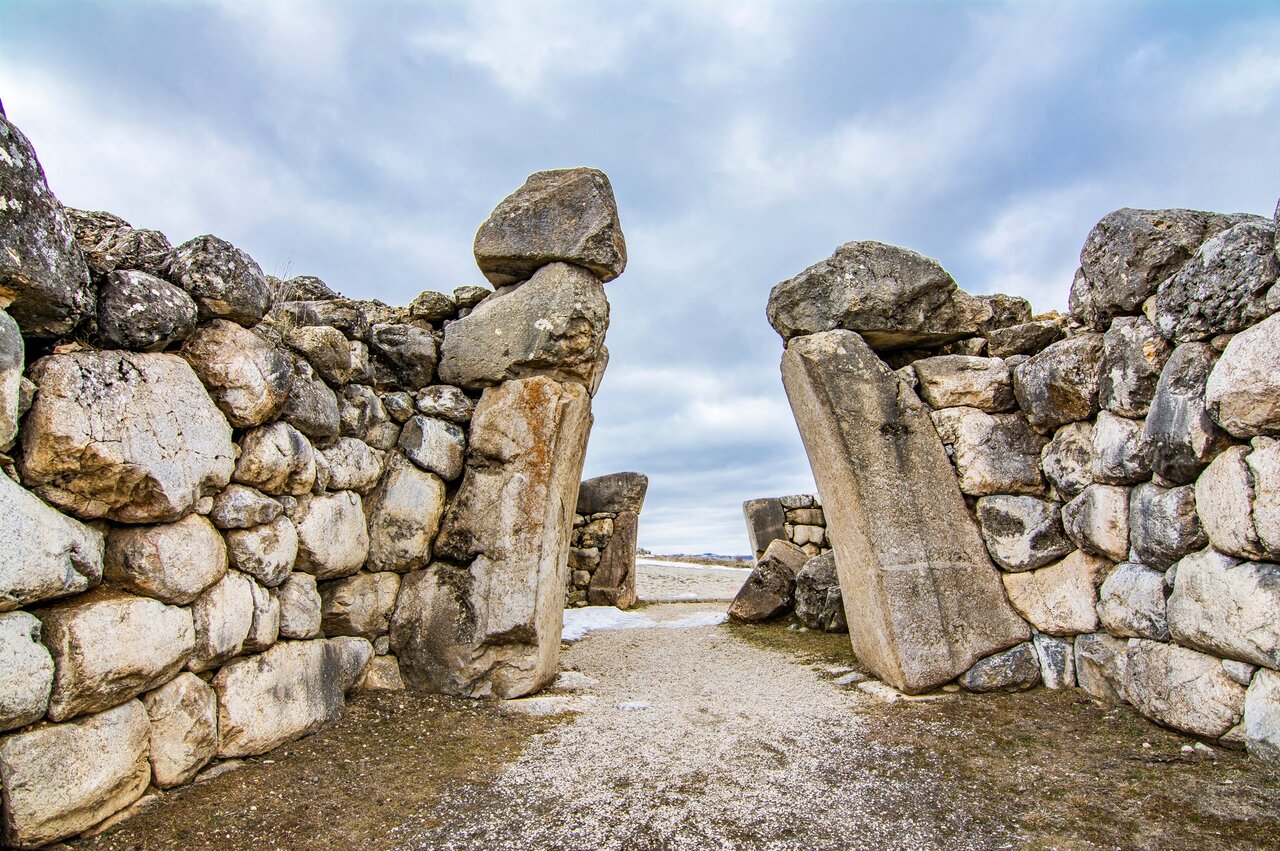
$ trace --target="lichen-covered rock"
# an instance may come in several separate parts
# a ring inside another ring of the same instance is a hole
[[[340,491],[302,499],[297,509],[290,516],[297,530],[299,543],[295,569],[314,575],[318,580],[338,578],[349,575],[357,571],[369,555],[370,539],[363,512],[361,497],[352,491]]]
[[[282,638],[297,639],[307,639],[316,637],[320,633],[322,603],[315,578],[308,574],[295,572],[291,574],[279,588],[278,593],[280,609],[279,633]]]
[[[223,529],[244,529],[272,522],[282,514],[283,508],[280,502],[265,495],[253,488],[237,484],[231,484],[214,499],[213,506],[208,516],[217,527]]]
[[[351,343],[341,331],[328,326],[305,326],[289,330],[284,336],[284,340],[289,347],[303,356],[325,381],[340,386],[352,381],[353,369]]]
[[[248,327],[258,323],[270,307],[270,291],[260,267],[246,252],[215,236],[203,235],[192,239],[174,248],[166,264],[166,276],[193,297],[198,304],[201,320],[224,319]]]
[[[401,385],[413,391],[431,384],[439,358],[437,339],[430,330],[406,324],[382,323],[371,326],[369,346],[388,362]]]
[[[1261,217],[1250,217],[1204,241],[1190,260],[1177,272],[1161,284],[1155,298],[1153,322],[1162,335],[1179,343],[1207,339],[1218,334],[1244,330],[1280,309],[1280,291],[1273,287],[1280,274],[1280,261],[1275,254],[1275,232],[1273,223]]]
[[[15,847],[35,847],[78,834],[140,799],[150,782],[148,717],[140,701],[130,700],[111,709],[64,724],[46,725],[0,738],[0,783],[4,788],[3,837],[6,844]]]
[[[1009,369],[1001,358],[989,358],[958,355],[950,355],[922,359],[912,362],[919,383],[918,390],[921,399],[933,408],[972,407],[988,412],[1008,411],[1015,406]]]
[[[1091,473],[1095,482],[1106,484],[1134,484],[1151,478],[1151,468],[1146,456],[1146,446],[1142,441],[1144,422],[1115,415],[1107,411],[1101,411],[1095,422],[1093,438],[1092,467]]]
[[[1229,444],[1229,438],[1210,417],[1205,400],[1205,384],[1218,355],[1207,343],[1185,343],[1177,347],[1165,365],[1144,426],[1144,439],[1153,471],[1168,481],[1177,484],[1190,484],[1216,454]]]
[[[292,384],[280,414],[281,419],[308,437],[323,445],[339,435],[341,424],[340,411],[337,397],[333,390],[318,377],[311,366],[304,360],[294,358]]]
[[[37,362],[30,373],[40,390],[23,422],[21,469],[24,483],[47,501],[78,516],[134,523],[171,522],[189,514],[200,497],[214,495],[228,483],[234,462],[231,429],[185,361],[173,355],[106,351],[51,355]]]
[[[1088,419],[1098,412],[1098,391],[1101,374],[1103,339],[1101,334],[1085,334],[1052,344],[1013,370],[1015,396],[1020,407],[1033,427],[1042,432],[1069,423]]]
[[[1099,392],[1099,404],[1104,409],[1118,415],[1133,418],[1145,417],[1148,411],[1164,366],[1173,349],[1144,316],[1125,316],[1114,319],[1104,336]]]
[[[1076,683],[1074,642],[1069,638],[1063,638],[1036,633],[1033,637],[1032,642],[1039,662],[1041,679],[1045,687],[1051,689],[1075,688]]]
[[[333,445],[321,452],[329,471],[329,488],[336,490],[351,490],[364,495],[377,483],[385,464],[386,454],[355,438],[344,437],[338,439]]]
[[[27,612],[0,613],[0,731],[16,728],[40,720],[48,708],[54,673],[54,663],[48,651],[41,642],[41,621]]]
[[[770,544],[729,607],[728,612],[730,618],[747,623],[758,623],[772,619],[788,612],[793,607],[796,578],[808,560],[807,554],[796,545],[784,540],[775,540]]]
[[[1195,490],[1191,485],[1168,489],[1148,482],[1134,488],[1130,496],[1129,518],[1130,530],[1130,544],[1134,554],[1142,564],[1161,570],[1165,569],[1184,556],[1204,546],[1208,540],[1201,527],[1196,508]]]
[[[359,636],[371,640],[389,631],[390,623],[401,581],[399,574],[392,572],[360,573],[349,577],[325,583],[320,588],[322,603],[322,628],[327,636],[342,635]]]
[[[411,317],[433,323],[437,323],[452,319],[456,317],[458,306],[454,298],[436,291],[425,290],[413,299],[408,308]]]
[[[1041,680],[1041,669],[1035,650],[1030,642],[1025,642],[1010,649],[980,660],[959,678],[959,685],[972,692],[1019,691],[1035,687]]]
[[[999,493],[1040,493],[1044,486],[1040,465],[1040,457],[1045,441],[1031,430],[1025,417],[1020,414],[988,414],[975,408],[948,408],[933,412],[932,420],[943,443],[952,449],[951,457],[958,473],[961,491],[972,496],[982,496]]]
[[[1240,438],[1280,432],[1280,314],[1276,314],[1235,335],[1210,373],[1205,390],[1205,403],[1210,416],[1229,433]]]
[[[475,403],[458,388],[448,385],[437,385],[421,389],[416,398],[416,409],[424,414],[458,423],[469,422],[474,412]]]
[[[466,440],[464,432],[457,424],[440,419],[415,415],[407,421],[400,434],[399,447],[410,460],[423,469],[436,474],[446,481],[452,481],[462,473]]]
[[[990,303],[959,290],[954,280],[936,261],[909,250],[872,241],[845,243],[828,259],[775,286],[770,294],[767,313],[769,322],[784,339],[838,329],[858,332],[874,351],[884,351],[915,346],[933,346],[977,335],[993,316]]]
[[[1170,636],[1167,624],[1163,574],[1140,564],[1124,563],[1117,566],[1101,585],[1098,612],[1102,625],[1112,635],[1168,641]]]
[[[6,519],[0,526],[0,613],[32,603],[82,592],[99,583],[102,579],[104,542],[102,534],[56,511],[5,475],[0,474],[0,515]]]
[[[1117,486],[1095,484],[1088,487],[1062,508],[1062,523],[1067,534],[1084,552],[1105,557],[1115,562],[1123,561],[1127,557],[1130,536],[1128,515],[1129,505],[1129,488]]]
[[[1005,574],[1003,578],[1010,602],[1016,610],[1040,632],[1055,635],[1068,635],[1093,632],[1098,626],[1097,612],[1098,588],[1111,567],[1111,562],[1076,551],[1057,563],[1034,571]]]
[[[168,681],[179,672],[192,654],[195,637],[191,611],[154,600],[103,588],[40,611],[43,641],[55,662],[55,676],[48,714],[52,721],[62,721],[84,713],[101,711]]]
[[[252,576],[267,587],[276,587],[288,577],[296,559],[298,548],[298,536],[292,522],[286,517],[278,517],[270,522],[248,528],[228,530],[225,534],[227,555],[230,566]]]
[[[16,322],[4,311],[0,309],[0,450],[9,448],[17,435],[22,397],[22,387],[25,358],[24,342]]]
[[[159,231],[132,227],[128,222],[108,212],[79,210],[71,208],[63,208],[90,272],[97,276],[105,276],[116,270],[137,270],[153,275],[161,275],[172,248],[166,236]]]
[[[597,366],[609,320],[609,305],[600,282],[583,270],[560,262],[541,268],[527,283],[485,301],[466,317],[446,326],[439,367],[440,380],[473,390],[515,378],[543,375],[558,381],[571,380],[588,386]]]
[[[487,279],[497,287],[528,279],[541,267],[553,262],[568,262],[585,268],[602,281],[612,280],[622,273],[627,261],[626,248],[612,188],[606,174],[592,167],[537,172],[531,175],[522,187],[501,202],[476,234],[474,248],[477,263]]]
[[[131,592],[156,598],[166,603],[180,605],[189,603],[224,575],[227,567],[227,555],[222,536],[207,519],[198,515],[191,515],[173,524],[113,528],[107,536],[103,575],[113,585]]]
[[[1068,423],[1057,430],[1053,437],[1045,446],[1041,454],[1041,467],[1045,477],[1061,496],[1067,499],[1075,497],[1093,482],[1093,446],[1094,426],[1092,422]]]
[[[214,668],[240,653],[253,623],[254,604],[251,579],[235,571],[229,571],[222,579],[199,596],[190,608],[195,628],[195,648],[187,665],[188,669],[196,673]]]
[[[276,422],[246,432],[240,443],[241,453],[232,476],[236,482],[254,487],[268,494],[301,496],[311,491],[316,478],[316,458],[314,448],[303,434],[285,422]]]
[[[0,211],[0,308],[6,309],[28,336],[55,337],[66,334],[95,312],[95,295],[87,268],[64,210],[49,188],[33,147],[21,132],[0,113],[0,197],[7,199]]]
[[[1241,720],[1246,690],[1228,675],[1217,658],[1175,645],[1141,639],[1131,639],[1127,650],[1124,671],[1124,695],[1142,714],[1159,722],[1191,734],[1215,738],[1224,734]]]
[[[1128,642],[1111,636],[1104,632],[1077,636],[1074,641],[1076,679],[1080,688],[1093,697],[1112,703],[1125,702],[1124,689]]]
[[[1016,572],[1042,567],[1067,555],[1074,547],[1062,528],[1059,504],[1031,496],[994,495],[978,499],[976,506],[976,512],[984,542],[994,561],[1005,570]]]
[[[215,320],[198,329],[184,344],[181,354],[191,365],[232,425],[238,428],[253,427],[270,421],[280,414],[289,395],[293,379],[292,361],[257,334],[232,322]]]
[[[1280,565],[1258,562],[1244,562],[1206,549],[1178,561],[1172,594],[1168,601],[1168,628],[1177,642],[1220,656],[1280,670],[1280,620],[1275,615],[1280,609]]]
[[[1033,356],[1064,337],[1063,325],[1055,319],[1042,319],[986,331],[987,352],[991,357],[1004,358],[1016,355]]]
[[[186,292],[167,281],[143,271],[122,270],[109,273],[99,289],[97,308],[98,332],[104,347],[146,351],[159,351],[190,336],[197,327],[197,305]]]
[[[217,754],[217,699],[214,690],[193,673],[185,672],[141,698],[150,722],[149,758],[153,785],[165,789],[190,782],[199,770]]]
[[[1247,747],[1250,756],[1272,764],[1280,764],[1280,673],[1260,669],[1246,691],[1244,714],[1244,723]]]

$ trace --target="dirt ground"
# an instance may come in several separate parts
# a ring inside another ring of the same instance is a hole
[[[845,636],[804,633],[773,624],[593,632],[566,648],[562,665],[586,675],[584,712],[548,720],[508,717],[489,704],[410,694],[365,695],[354,700],[340,725],[251,761],[237,771],[163,796],[159,805],[100,837],[73,843],[73,848],[503,849],[854,848],[1275,848],[1280,842],[1280,773],[1218,747],[1208,756],[1182,752],[1192,739],[1153,726],[1128,709],[1098,705],[1076,691],[981,696],[964,694],[887,702],[837,680],[855,666]],[[655,620],[673,619],[723,604],[662,604],[644,609]]]

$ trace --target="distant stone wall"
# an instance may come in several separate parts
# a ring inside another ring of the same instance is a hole
[[[849,243],[829,259],[773,289],[769,318],[786,341],[782,372],[830,523],[854,648],[877,675],[905,691],[926,691],[953,679],[973,691],[1076,686],[1103,700],[1129,703],[1152,721],[1280,762],[1280,442],[1280,267],[1277,217],[1124,209],[1108,215],[1088,234],[1071,294],[1071,315],[1035,317],[1021,298],[967,296],[934,260],[880,243]]]
[[[743,512],[753,557],[759,559],[774,540],[784,540],[796,545],[811,557],[830,551],[831,547],[827,538],[826,521],[818,495],[800,494],[749,500],[743,503]]]
[[[464,286],[449,295],[425,291],[406,308],[339,297],[317,278],[272,279],[247,254],[215,236],[200,236],[173,248],[160,232],[135,228],[111,214],[65,210],[49,191],[34,151],[19,130],[0,118],[0,450],[0,658],[0,816],[5,844],[27,848],[76,834],[125,812],[145,795],[189,782],[214,760],[263,753],[334,720],[351,690],[425,688],[458,695],[512,697],[540,689],[557,674],[566,563],[594,393],[604,372],[609,306],[601,284],[623,271],[625,248],[608,179],[589,168],[536,174],[481,226],[474,249],[482,273],[500,289]]]
[[[649,480],[641,473],[625,472],[594,478],[581,483],[574,519],[565,600],[565,607],[606,606],[627,609],[636,604],[636,547],[639,519]]]

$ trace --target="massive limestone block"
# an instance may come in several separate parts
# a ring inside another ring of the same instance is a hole
[[[150,722],[149,758],[153,784],[163,789],[187,783],[217,754],[217,697],[213,689],[193,673],[185,672],[141,698]]]
[[[601,284],[587,272],[575,266],[557,263],[539,269],[529,282],[488,299],[466,317],[446,326],[439,368],[440,380],[469,389],[483,388],[512,378],[545,375],[558,381],[574,381],[589,385],[601,354],[609,319],[609,306]]]
[[[754,558],[760,559],[772,541],[788,539],[785,528],[786,522],[786,513],[781,501],[775,498],[764,498],[744,501],[743,511]]]
[[[288,577],[297,557],[298,547],[298,535],[292,522],[286,517],[278,517],[271,522],[245,529],[232,529],[225,533],[227,555],[230,566],[252,576],[267,587],[277,587]]]
[[[1034,356],[1048,346],[1062,339],[1064,335],[1062,324],[1057,319],[1045,319],[1020,323],[1003,328],[991,329],[986,332],[987,352],[991,357],[1006,358],[1016,355]]]
[[[260,322],[270,305],[270,291],[260,267],[248,254],[225,241],[212,235],[202,235],[175,247],[168,260],[166,272],[168,278],[191,295],[199,306],[201,320],[224,319],[248,327]]]
[[[0,525],[0,613],[39,601],[79,593],[99,583],[102,577],[104,541],[101,533],[70,518],[53,509],[5,475],[0,474],[0,515],[5,519]]]
[[[1128,552],[1130,535],[1128,514],[1130,493],[1128,488],[1116,486],[1095,484],[1085,489],[1081,494],[1062,507],[1062,522],[1067,535],[1085,552],[1105,557],[1117,562],[1125,559]]]
[[[1261,217],[1251,217],[1206,240],[1186,264],[1162,284],[1156,294],[1153,321],[1162,335],[1179,343],[1207,339],[1217,334],[1241,331],[1280,309],[1280,291],[1273,286],[1280,275],[1280,262],[1275,253],[1274,223]]]
[[[1051,345],[1014,369],[1014,391],[1019,405],[1034,428],[1041,431],[1047,431],[1064,424],[1088,419],[1098,412],[1098,392],[1101,374],[1103,336],[1099,334],[1084,334]]]
[[[1018,413],[990,415],[977,408],[947,408],[932,413],[932,420],[943,443],[952,448],[952,460],[956,466],[961,491],[972,496],[982,496],[999,493],[1040,493],[1044,486],[1040,466],[1040,457],[1045,441],[1031,430],[1025,417]]]
[[[195,648],[186,667],[196,673],[211,669],[240,653],[252,627],[255,607],[251,579],[234,571],[229,571],[222,579],[199,596],[190,608],[195,628]]]
[[[185,343],[181,353],[192,366],[232,425],[238,428],[253,427],[270,421],[280,414],[289,395],[293,378],[292,360],[257,334],[232,322],[215,320],[198,329]]]
[[[17,434],[22,396],[21,391],[25,361],[24,342],[16,322],[4,311],[0,309],[0,449],[6,449],[12,444]]]
[[[1090,422],[1069,423],[1059,428],[1043,450],[1041,456],[1041,465],[1044,475],[1062,497],[1069,499],[1075,497],[1093,482],[1092,469],[1094,424]]]
[[[339,435],[341,426],[340,411],[336,394],[315,372],[309,364],[299,358],[293,361],[293,378],[290,390],[280,414],[282,420],[291,425],[308,437],[323,445]]]
[[[279,635],[283,638],[304,639],[316,637],[320,632],[322,602],[314,576],[296,572],[291,574],[280,587],[278,593],[280,608]]]
[[[919,383],[918,389],[921,399],[934,408],[969,407],[993,413],[1010,410],[1015,405],[1009,368],[1001,358],[989,358],[960,355],[948,355],[917,360],[912,363]]]
[[[1035,687],[1041,680],[1041,669],[1038,657],[1031,642],[1025,642],[1007,650],[982,659],[959,678],[959,684],[967,690],[981,693],[999,691],[1020,691]]]
[[[322,628],[327,636],[342,635],[360,636],[370,640],[388,632],[401,580],[400,575],[392,572],[362,573],[327,583],[320,587],[322,602]]]
[[[14,847],[35,847],[80,833],[141,798],[149,783],[149,722],[141,701],[131,700],[112,709],[65,724],[48,725],[0,738],[0,783],[4,788],[3,841]]]
[[[584,516],[597,513],[619,514],[627,511],[639,514],[642,509],[649,481],[646,475],[636,472],[619,472],[585,480],[580,484],[576,512]]]
[[[107,276],[115,270],[139,270],[152,275],[161,275],[172,248],[166,236],[159,231],[134,227],[120,217],[104,211],[87,211],[70,208],[64,208],[78,245],[92,274],[96,276]]]
[[[33,147],[22,133],[0,113],[0,196],[6,200],[0,211],[0,308],[5,308],[29,336],[46,337],[65,335],[94,312],[96,299],[87,268],[63,209],[49,188]]]
[[[1099,483],[1121,485],[1135,484],[1151,478],[1151,470],[1142,438],[1144,426],[1143,421],[1124,418],[1102,410],[1095,421],[1092,460],[1092,478]]]
[[[1177,347],[1165,365],[1145,424],[1143,437],[1154,472],[1174,484],[1189,484],[1218,452],[1229,444],[1229,439],[1208,414],[1205,398],[1206,381],[1218,355],[1207,343],[1186,343]]]
[[[779,616],[789,611],[793,607],[796,578],[808,559],[807,554],[796,545],[784,540],[775,540],[770,544],[729,607],[728,612],[730,618],[747,623],[759,623]]]
[[[48,650],[40,643],[41,622],[27,612],[0,613],[0,731],[20,727],[38,720],[43,717],[48,707],[54,672],[53,662]]]
[[[1093,697],[1111,703],[1125,702],[1124,689],[1128,642],[1103,633],[1076,636],[1074,643],[1076,680],[1080,688]]]
[[[392,456],[385,476],[363,503],[369,532],[368,564],[371,570],[403,572],[423,568],[430,562],[432,548],[445,510],[446,492],[445,485],[437,475],[419,469],[397,454]]]
[[[346,692],[355,685],[373,654],[372,645],[364,638],[342,637],[333,639],[280,643],[260,654],[234,660],[223,667],[214,678],[213,685],[218,694],[218,755],[225,758],[260,754],[314,731],[338,718],[343,710]]]
[[[984,542],[994,561],[1003,569],[1014,572],[1029,570],[1044,566],[1067,555],[1074,547],[1062,528],[1060,505],[1031,496],[995,495],[982,498],[977,501],[976,512]]]
[[[1099,403],[1102,408],[1124,417],[1141,418],[1147,414],[1162,371],[1172,351],[1170,344],[1162,337],[1145,317],[1127,317],[1116,317],[1104,336],[1099,392]]]
[[[1280,609],[1280,566],[1268,563],[1245,562],[1205,549],[1178,562],[1172,593],[1168,601],[1168,628],[1177,642],[1220,656],[1280,669],[1280,620],[1275,615]]]
[[[613,533],[601,552],[599,562],[588,587],[587,598],[590,605],[614,606],[619,609],[628,609],[635,605],[637,599],[636,586],[636,545],[638,529],[638,515],[633,511],[627,510],[619,513],[613,522]]]
[[[377,482],[382,473],[386,457],[385,453],[355,438],[345,437],[337,440],[333,446],[321,451],[330,475],[328,487],[334,490],[351,490],[365,495]]]
[[[448,561],[405,578],[391,632],[408,684],[461,695],[513,698],[538,690],[553,680],[557,672],[570,532],[591,418],[589,396],[583,386],[537,377],[511,381],[485,391],[472,421],[465,478],[446,515],[436,546],[436,558]]]
[[[773,288],[770,294],[767,313],[770,324],[786,341],[798,336],[839,329],[859,332],[873,350],[882,351],[915,346],[933,346],[980,334],[993,315],[990,303],[959,290],[955,282],[937,261],[909,250],[869,240],[841,245],[832,256]]]
[[[837,633],[847,631],[843,601],[834,555],[830,552],[808,559],[796,577],[795,596],[795,612],[798,622],[811,629]]]
[[[1098,612],[1102,625],[1111,635],[1168,641],[1170,637],[1167,621],[1164,590],[1165,578],[1163,574],[1140,564],[1125,563],[1117,566],[1107,577],[1100,588]]]
[[[234,462],[231,429],[187,363],[174,355],[106,351],[51,355],[35,363],[30,376],[40,388],[21,428],[23,482],[52,504],[85,518],[103,517],[127,523],[172,522],[188,514],[201,497],[214,495],[229,482]]]
[[[1098,588],[1112,565],[1108,561],[1077,551],[1055,564],[1034,571],[1006,574],[1003,580],[1013,607],[1039,631],[1053,635],[1068,635],[1091,632],[1097,629],[1098,617],[1095,608],[1098,601]]]
[[[1225,672],[1219,659],[1176,645],[1141,639],[1132,639],[1127,650],[1124,671],[1124,695],[1142,714],[1158,722],[1195,735],[1218,738],[1241,721],[1246,690]]]
[[[166,682],[179,672],[192,653],[196,637],[190,610],[166,605],[158,601],[103,588],[41,611],[43,640],[55,662],[56,671],[48,716],[56,722],[84,713],[100,711]]]
[[[141,351],[159,351],[190,336],[195,330],[197,322],[197,306],[185,291],[158,277],[139,270],[123,270],[109,273],[98,292],[97,317],[98,332],[104,348],[120,348]]]
[[[410,460],[424,470],[438,475],[446,481],[452,481],[462,474],[466,442],[464,431],[457,424],[440,419],[414,415],[406,423],[401,432],[399,447]]]
[[[289,494],[300,496],[310,492],[316,480],[316,460],[314,448],[303,434],[285,422],[276,422],[248,431],[242,438],[240,444],[241,452],[232,477],[236,482],[254,487],[269,494]]]
[[[1142,564],[1163,570],[1184,556],[1204,546],[1208,540],[1201,527],[1196,505],[1195,489],[1188,485],[1170,489],[1161,487],[1153,483],[1145,483],[1134,488],[1131,493],[1129,510],[1130,544],[1134,554]]]
[[[356,572],[369,556],[370,538],[364,515],[360,496],[352,491],[339,491],[303,499],[290,518],[294,523],[298,536],[298,553],[294,568],[313,575],[319,580],[339,578]]]
[[[1276,314],[1234,336],[1209,375],[1205,392],[1205,403],[1210,416],[1229,433],[1240,438],[1280,432],[1280,314]]]
[[[1257,672],[1246,693],[1244,713],[1244,723],[1247,747],[1250,756],[1272,764],[1280,764],[1280,673],[1263,669]]]
[[[877,676],[903,691],[917,692],[940,686],[968,669],[979,659],[1027,640],[1030,630],[1009,606],[999,580],[953,476],[943,447],[923,405],[855,333],[834,331],[792,340],[782,358],[783,379],[819,488],[834,546],[854,652]]]
[[[207,519],[198,515],[191,515],[176,523],[153,526],[113,528],[107,538],[104,566],[104,577],[113,585],[138,594],[154,597],[166,603],[182,605],[190,602],[224,575],[227,567],[227,555],[222,536]]]
[[[586,268],[602,281],[612,280],[622,273],[627,261],[626,248],[612,188],[606,174],[592,167],[538,172],[530,176],[522,187],[501,202],[475,235],[474,250],[477,263],[487,279],[497,287],[526,280],[541,267],[554,262],[568,262]]]

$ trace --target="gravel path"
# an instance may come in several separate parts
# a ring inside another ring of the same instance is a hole
[[[732,601],[752,571],[748,568],[710,567],[652,559],[638,558],[637,563],[637,594],[640,602]]]

